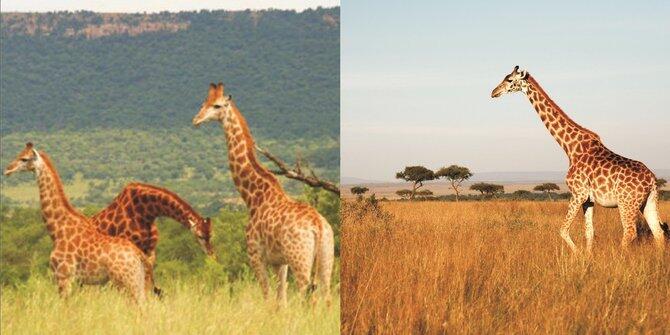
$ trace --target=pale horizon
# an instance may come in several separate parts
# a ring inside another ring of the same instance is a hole
[[[511,4],[476,1],[452,3],[426,1],[417,7],[378,0],[350,3],[342,7],[341,88],[341,177],[394,182],[395,173],[410,165],[422,165],[432,169],[453,164],[463,165],[476,172],[567,171],[568,158],[551,136],[524,95],[519,93],[491,99],[491,91],[516,64],[533,75],[557,104],[577,123],[599,134],[606,146],[620,155],[643,162],[652,170],[670,169],[670,136],[670,97],[665,93],[670,85],[670,43],[661,43],[670,29],[670,4],[659,1],[637,4],[620,1],[607,5],[572,1],[551,4],[527,1]],[[368,15],[380,11],[385,15]]]

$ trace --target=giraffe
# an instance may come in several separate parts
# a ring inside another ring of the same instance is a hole
[[[20,171],[31,171],[35,173],[39,189],[42,214],[48,233],[54,244],[50,257],[50,268],[54,272],[60,294],[64,299],[70,295],[73,281],[78,280],[83,284],[101,284],[111,280],[116,286],[127,289],[135,302],[142,303],[146,296],[145,291],[152,288],[152,267],[146,256],[130,241],[117,237],[108,236],[97,231],[86,217],[71,206],[64,192],[61,180],[47,153],[35,151],[32,143],[27,143],[26,146],[8,166],[3,174],[7,176]]]
[[[526,95],[551,134],[568,156],[569,164],[566,182],[572,195],[566,216],[560,228],[560,235],[575,254],[578,250],[569,233],[570,227],[581,207],[585,217],[586,252],[590,254],[592,250],[594,233],[593,220],[593,209],[594,203],[610,208],[618,208],[623,228],[622,246],[625,250],[636,237],[636,222],[641,211],[660,250],[664,248],[665,239],[658,211],[658,194],[655,175],[643,163],[620,156],[607,148],[596,133],[581,126],[571,119],[547,94],[533,77],[526,71],[520,71],[517,65],[492,92],[492,98],[496,98],[506,93],[521,91]]]
[[[326,302],[330,301],[330,284],[334,254],[333,232],[329,223],[311,206],[291,199],[283,190],[281,185],[273,174],[258,162],[255,151],[255,145],[246,121],[230,96],[225,96],[223,83],[210,84],[208,95],[199,112],[193,119],[193,124],[197,126],[208,121],[219,121],[223,127],[228,146],[228,159],[233,181],[248,209],[250,218],[246,230],[247,250],[251,265],[262,288],[263,296],[267,299],[269,292],[269,284],[266,266],[271,264],[278,277],[277,299],[281,305],[286,305],[287,274],[289,267],[294,274],[300,293],[304,294],[310,285],[312,268],[315,264],[315,280],[319,281],[319,289]]]
[[[192,232],[204,252],[211,257],[214,257],[214,250],[210,242],[211,234],[211,218],[202,218],[189,204],[174,193],[166,189],[143,183],[129,183],[121,192],[107,207],[92,217],[91,222],[97,227],[98,231],[111,236],[119,236],[132,242],[147,255],[149,261],[154,268],[156,260],[156,248],[158,241],[158,230],[154,220],[158,217],[169,217],[177,221]],[[157,287],[153,287],[154,293],[160,296],[162,291]]]

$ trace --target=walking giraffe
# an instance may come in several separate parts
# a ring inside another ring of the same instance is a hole
[[[585,216],[586,251],[591,253],[594,235],[593,220],[593,207],[595,202],[604,207],[614,208],[618,207],[623,227],[622,247],[627,247],[636,236],[636,221],[641,211],[650,228],[659,248],[663,249],[665,240],[658,211],[658,194],[655,175],[642,163],[618,155],[607,148],[597,134],[581,126],[568,117],[540,86],[536,80],[526,71],[520,71],[518,66],[492,91],[491,98],[497,98],[503,94],[520,91],[525,93],[550,133],[567,154],[570,164],[566,178],[566,182],[572,195],[564,222],[560,228],[560,234],[573,252],[577,252],[577,248],[570,236],[569,229],[581,207]]]
[[[50,266],[55,275],[60,295],[65,298],[70,294],[73,280],[77,279],[84,284],[101,284],[110,280],[116,285],[127,289],[136,302],[143,302],[146,296],[144,291],[152,289],[152,267],[146,256],[131,242],[122,238],[109,236],[99,232],[86,217],[71,206],[64,192],[60,178],[50,159],[46,153],[36,151],[31,143],[27,143],[25,148],[19,153],[16,159],[9,164],[4,173],[6,176],[19,171],[33,171],[36,175],[39,189],[42,214],[48,233],[54,244],[50,257]]]
[[[271,264],[278,276],[279,284],[276,297],[282,305],[286,304],[287,274],[289,266],[295,275],[298,289],[303,295],[310,284],[313,262],[315,266],[315,278],[320,282],[319,289],[326,300],[330,301],[330,283],[334,254],[333,231],[328,222],[311,206],[295,201],[285,194],[281,185],[273,174],[260,164],[256,157],[254,141],[246,121],[234,103],[231,96],[225,96],[223,83],[210,84],[208,95],[199,112],[193,119],[193,124],[197,126],[208,121],[217,121],[221,123],[224,130],[228,148],[228,159],[233,180],[249,211],[250,221],[246,228],[247,250],[251,265],[261,286],[265,299],[269,293],[269,285],[266,267]]]
[[[153,269],[156,261],[156,249],[159,237],[158,230],[154,220],[159,217],[169,217],[177,221],[192,232],[205,254],[214,257],[214,250],[210,242],[211,234],[211,220],[200,216],[189,204],[174,193],[166,189],[142,183],[130,183],[122,191],[107,207],[91,218],[92,223],[97,227],[100,232],[113,236],[119,236],[132,242],[146,254]],[[161,289],[153,287],[155,295],[161,295]]]

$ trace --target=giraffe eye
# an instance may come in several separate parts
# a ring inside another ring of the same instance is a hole
[[[20,161],[24,162],[28,162],[30,160],[27,158],[21,158]]]
[[[506,81],[511,83],[513,81],[510,79],[506,79]]]
[[[216,109],[218,109],[222,107],[222,106],[217,104],[217,105],[212,106]]]

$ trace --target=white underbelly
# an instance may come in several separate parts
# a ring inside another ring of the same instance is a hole
[[[601,206],[608,208],[614,208],[618,207],[618,202],[615,196],[613,195],[592,195],[591,198],[595,200],[595,202]]]

